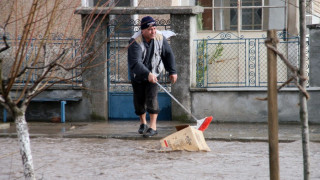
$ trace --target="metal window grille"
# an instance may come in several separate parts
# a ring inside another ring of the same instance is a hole
[[[198,16],[198,30],[214,30],[218,31],[237,30],[258,30],[267,29],[271,27],[274,29],[284,29],[286,25],[284,18],[285,18],[286,6],[284,2],[272,2],[261,0],[241,0],[238,5],[238,0],[231,0],[227,1],[221,0],[198,0],[196,3],[199,5],[204,7],[204,12]],[[278,18],[275,23],[274,18]],[[277,17],[282,16],[282,19]]]

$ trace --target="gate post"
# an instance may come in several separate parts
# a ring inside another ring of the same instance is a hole
[[[178,35],[171,38],[171,46],[175,56],[178,79],[176,83],[171,87],[171,91],[174,96],[188,109],[192,112],[192,103],[190,89],[193,76],[192,71],[193,64],[192,57],[192,43],[195,38],[196,40],[197,30],[197,22],[196,15],[203,12],[203,7],[196,6],[192,7],[192,11],[187,13],[183,13],[175,14],[175,12],[171,12],[171,29]],[[177,104],[173,102],[172,107],[172,120],[187,121],[191,121],[192,117],[183,109]]]
[[[82,28],[84,35],[84,42],[88,42],[90,44],[85,43],[83,48],[87,48],[85,58],[86,58],[93,52],[92,56],[94,56],[90,61],[86,62],[83,67],[89,67],[83,71],[82,77],[84,90],[83,91],[83,106],[85,106],[88,113],[89,118],[93,120],[108,120],[107,91],[107,51],[107,27],[109,20],[109,15],[101,14],[96,14],[93,16],[99,16],[95,19],[90,13],[81,13],[82,21]],[[88,30],[88,26],[90,26]]]
[[[315,24],[311,25],[308,25],[310,37],[309,35],[309,87],[307,88],[308,92],[309,93],[311,98],[308,101],[308,114],[309,122],[318,123],[320,123],[319,117],[320,115],[319,107],[320,105],[320,54],[319,50],[320,46],[320,24]]]

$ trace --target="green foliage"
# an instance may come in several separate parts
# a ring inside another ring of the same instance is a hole
[[[203,31],[203,18],[202,13],[198,14],[197,15],[197,29],[201,31],[202,29]],[[197,5],[200,6],[201,6],[200,2],[198,0]]]
[[[222,42],[219,42],[219,43],[214,51],[211,55],[209,54],[207,54],[207,40],[206,40],[202,39],[204,40],[198,42],[197,47],[197,72],[196,76],[197,86],[199,86],[200,87],[204,85],[204,77],[209,65],[215,63],[218,58],[222,56],[223,49]],[[206,62],[207,58],[208,60],[208,64]]]
[[[204,62],[207,56],[206,52],[207,42],[207,41],[203,39],[203,41],[199,41],[197,45],[197,70],[196,79],[197,85],[201,87],[204,83],[204,76],[205,72],[207,69],[207,65],[204,64]]]
[[[203,19],[202,14],[197,14],[197,29],[201,31],[203,30]]]
[[[220,57],[222,56],[222,52],[224,48],[223,47],[221,42],[220,41],[216,48],[214,52],[210,58],[208,62],[208,64],[212,64],[214,62]]]

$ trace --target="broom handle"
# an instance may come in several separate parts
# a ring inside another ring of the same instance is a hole
[[[191,115],[193,119],[197,121],[199,119],[195,118],[195,117],[191,112],[190,110],[189,110],[180,103],[172,94],[165,89],[162,85],[157,82],[155,83],[160,87],[173,99],[187,112]]]

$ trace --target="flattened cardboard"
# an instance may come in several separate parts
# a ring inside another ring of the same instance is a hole
[[[160,140],[161,146],[162,147],[168,147],[172,149],[172,150],[176,150],[197,151],[211,151],[207,144],[206,145],[205,139],[203,135],[203,132],[192,127],[188,125],[184,125],[180,126],[176,126],[177,132],[174,133]]]

